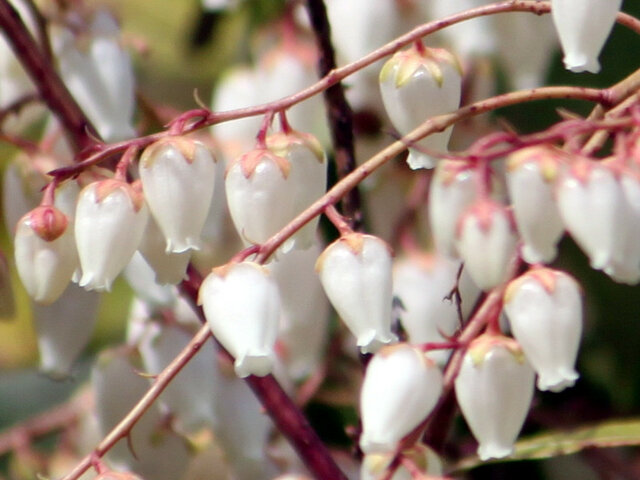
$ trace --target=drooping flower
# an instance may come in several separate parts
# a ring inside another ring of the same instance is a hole
[[[67,218],[60,210],[53,206],[40,206],[25,215],[18,223],[14,243],[14,249],[17,269],[21,280],[31,298],[36,302],[42,304],[50,304],[59,298],[71,280],[74,272],[78,266],[78,258],[72,229]]]
[[[464,357],[461,367],[455,382],[456,397],[464,417],[479,445],[478,454],[481,460],[506,457],[513,452],[513,446],[523,424],[530,406],[534,389],[534,372],[517,343],[512,339],[506,337],[484,334],[473,341]]]
[[[396,345],[384,347],[369,362],[361,389],[360,400],[360,407],[362,423],[362,434],[360,438],[360,447],[365,454],[392,452],[401,440],[423,421],[434,407],[442,390],[442,374],[439,368],[419,350],[407,344],[402,343]]]
[[[555,182],[561,172],[560,153],[547,146],[538,146],[523,149],[511,155],[508,160],[507,183],[512,204],[516,224],[524,243],[522,250],[523,259],[530,263],[551,262],[557,255],[556,245],[565,230],[555,199]]]
[[[443,160],[438,163],[430,186],[428,206],[429,220],[436,249],[441,255],[451,258],[458,258],[458,253],[456,247],[456,227],[465,210],[478,198],[477,183],[477,171],[470,162]]]
[[[512,332],[538,376],[537,386],[541,390],[560,391],[573,385],[578,377],[575,366],[582,330],[582,306],[579,286],[572,277],[561,271],[544,268],[531,270],[510,283],[505,293],[504,309],[509,319]]]
[[[581,72],[586,71],[597,74],[600,70],[599,55],[614,25],[617,13],[621,10],[622,0],[551,0],[552,8],[551,12],[564,54],[564,63],[566,68],[574,72]]]
[[[75,236],[82,273],[79,285],[88,289],[103,290],[109,291],[113,281],[128,263],[139,245],[146,226],[148,214],[139,182],[135,182],[131,185],[117,179],[108,179],[89,184],[81,191],[78,201],[76,211]]]
[[[235,371],[240,378],[251,375],[264,376],[271,373],[274,361],[274,347],[277,335],[280,312],[280,300],[277,286],[266,268],[253,262],[245,262],[230,264],[213,269],[201,284],[197,302],[203,306],[205,316],[214,335],[235,359]]]
[[[396,337],[391,331],[392,284],[391,255],[389,245],[375,236],[353,233],[341,237],[326,248],[318,259],[316,266],[324,290],[332,304],[345,324],[357,339],[357,344],[364,353],[377,351],[382,345],[395,341]]]
[[[499,285],[507,279],[508,267],[516,251],[517,237],[511,216],[505,207],[490,200],[484,200],[472,205],[465,213],[458,224],[457,243],[458,250],[472,279],[481,289],[486,291]]]
[[[142,154],[139,164],[139,171],[145,198],[151,212],[166,240],[166,253],[179,253],[200,248],[200,234],[207,216],[214,190],[216,170],[215,161],[207,147],[202,143],[186,137],[168,137],[151,144]]]
[[[445,50],[414,46],[408,50],[396,53],[383,67],[380,73],[380,87],[385,109],[392,123],[401,135],[406,135],[431,117],[451,112],[459,107],[461,92],[461,67],[453,55]],[[446,152],[453,127],[449,127],[443,131],[434,133],[417,142],[414,148],[410,147],[407,162],[412,169],[435,167],[437,159],[419,149],[423,148],[437,152]]]

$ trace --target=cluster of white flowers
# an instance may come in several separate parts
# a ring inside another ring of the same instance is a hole
[[[288,237],[264,265],[251,256],[327,191],[326,127],[319,96],[281,112],[281,132],[253,117],[213,125],[217,151],[195,137],[166,134],[141,151],[127,149],[114,172],[94,165],[74,177],[47,181],[42,173],[67,164],[68,147],[60,143],[45,154],[24,154],[5,170],[2,201],[8,226],[14,234],[14,257],[18,275],[32,301],[43,371],[57,378],[67,377],[94,329],[99,298],[123,271],[136,296],[129,317],[126,347],[103,352],[93,370],[91,383],[96,396],[97,432],[105,436],[148,389],[149,381],[133,371],[137,368],[157,376],[189,342],[200,324],[192,307],[181,299],[175,286],[187,278],[188,265],[206,273],[197,299],[215,339],[234,358],[233,369],[209,341],[129,433],[138,461],[121,441],[108,457],[115,469],[133,470],[149,478],[180,479],[190,462],[190,451],[179,434],[196,435],[204,428],[213,430],[237,478],[271,478],[278,473],[264,451],[272,426],[240,377],[275,375],[287,389],[321,369],[329,335],[329,304],[353,338],[338,347],[371,355],[360,389],[362,479],[380,478],[401,454],[428,475],[442,475],[441,459],[417,438],[447,389],[454,389],[459,407],[478,445],[481,460],[509,456],[528,414],[535,390],[558,392],[574,385],[579,376],[575,368],[584,324],[579,283],[569,274],[549,266],[556,258],[559,239],[567,232],[590,259],[591,265],[616,281],[634,285],[640,281],[640,176],[620,154],[604,160],[571,153],[548,144],[524,147],[495,162],[480,155],[446,160],[453,125],[407,146],[410,170],[432,169],[426,206],[418,211],[428,225],[431,252],[407,245],[395,260],[387,235],[345,231],[327,247],[318,239],[318,215]],[[553,0],[546,20],[521,12],[478,18],[445,30],[437,42],[457,52],[416,41],[387,60],[350,76],[347,94],[356,109],[371,110],[405,136],[429,118],[458,110],[463,94],[464,69],[479,59],[496,53],[517,88],[539,85],[549,58],[541,46],[522,69],[513,51],[531,49],[530,34],[537,31],[550,46],[549,22],[555,22],[568,70],[598,72],[598,57],[620,9],[621,0]],[[55,59],[63,81],[105,142],[134,138],[134,79],[130,58],[119,42],[119,26],[107,12],[89,14],[80,33],[59,24],[50,31]],[[484,5],[487,1],[327,0],[339,61],[355,61],[424,19]],[[213,110],[226,110],[274,100],[300,91],[314,82],[312,44],[283,40],[268,45],[254,66],[235,67],[221,79],[213,95]],[[0,107],[26,93],[17,86],[23,72],[0,54]],[[479,318],[476,303],[483,293],[501,297],[491,318]],[[465,325],[480,319],[487,327],[467,343],[456,342]],[[228,251],[246,249],[230,260],[219,244],[225,228],[234,229]],[[235,7],[239,2],[204,0],[203,7],[214,11]],[[458,372],[446,385],[444,371],[457,351]],[[402,466],[392,478],[412,478]],[[511,48],[503,49],[508,36],[515,38]],[[169,413],[174,431],[164,428]],[[116,472],[98,478],[121,478]],[[519,260],[527,264],[518,275]]]

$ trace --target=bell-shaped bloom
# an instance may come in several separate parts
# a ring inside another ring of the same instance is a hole
[[[188,432],[194,432],[206,426],[213,426],[215,422],[215,408],[216,378],[214,366],[217,359],[213,342],[206,342],[198,353],[180,372],[163,392],[159,400],[177,419],[182,430]],[[159,374],[186,346],[192,337],[186,329],[178,325],[161,325],[155,322],[146,322],[146,328],[138,345],[146,372],[150,374]]]
[[[292,183],[294,188],[293,195],[289,201],[292,205],[292,218],[302,212],[325,193],[327,180],[327,161],[323,150],[317,139],[312,135],[291,130],[291,131],[274,134],[267,137],[267,147],[276,154],[288,160],[290,167],[288,181]],[[283,250],[287,252],[290,248],[307,249],[316,243],[317,237],[316,233],[319,215],[310,221],[283,244]]]
[[[326,160],[318,142],[313,136],[293,131],[269,136],[266,141],[267,148],[257,148],[230,163],[227,170],[225,184],[228,204],[231,216],[237,231],[246,243],[262,243],[276,233],[305,208],[322,195],[326,188]],[[283,251],[287,251],[293,247],[308,248],[314,243],[317,220],[310,222],[283,245]]]
[[[457,225],[464,212],[478,197],[477,187],[478,175],[472,164],[467,162],[444,160],[438,163],[430,185],[428,206],[429,220],[436,249],[438,253],[446,257],[457,258],[458,254],[455,241]]]
[[[143,302],[152,308],[164,308],[169,307],[175,304],[177,295],[175,286],[168,284],[164,285],[157,283],[157,274],[139,251],[136,251],[122,273],[124,278],[132,289],[135,295],[135,299]],[[184,255],[182,254],[172,254],[175,255]]]
[[[464,59],[475,56],[490,56],[495,53],[497,40],[495,31],[489,17],[478,17],[457,24],[442,30],[442,34],[447,44],[451,45],[452,49]],[[429,0],[431,11],[431,18],[435,20],[470,9],[479,7],[487,4],[490,0]]]
[[[166,239],[166,252],[180,253],[193,249],[198,250],[200,246],[200,234],[204,225],[214,191],[216,168],[215,161],[207,147],[202,143],[186,137],[168,137],[151,144],[142,154],[139,164],[139,172],[146,201],[153,216]]]
[[[272,372],[274,360],[274,347],[277,335],[280,312],[280,301],[277,285],[266,268],[252,262],[240,262],[213,269],[203,282],[200,288],[198,301],[203,307],[206,318],[214,335],[235,359],[235,371],[240,378],[251,375],[264,376]]]
[[[439,477],[443,476],[443,467],[442,462],[437,454],[429,447],[423,444],[419,443],[409,449],[405,450],[401,453],[402,457],[410,459],[419,470],[428,476]],[[361,466],[360,473],[360,480],[376,480],[382,478],[387,470],[390,466],[395,457],[395,452],[388,453],[374,453],[364,456]],[[411,480],[415,478],[410,471],[401,464],[389,480]]]
[[[277,283],[280,294],[282,309],[278,341],[280,357],[290,376],[295,380],[300,380],[316,371],[323,361],[329,332],[329,303],[324,293],[318,277],[313,269],[321,247],[316,246],[306,250],[293,250],[281,255],[266,265]]]
[[[457,248],[472,279],[482,290],[487,291],[499,285],[507,279],[508,269],[509,264],[516,252],[517,238],[511,215],[505,207],[490,200],[478,201],[467,210],[459,222],[457,237]]]
[[[511,87],[519,90],[533,88],[543,85],[549,65],[557,46],[557,39],[552,20],[549,15],[533,15],[528,12],[508,12],[489,16],[491,24],[490,28],[496,37],[496,51],[499,61],[505,72],[505,79]],[[469,23],[478,22],[479,18],[462,23]],[[446,4],[447,0],[438,0]],[[530,47],[536,44],[536,48]]]
[[[140,243],[147,223],[148,213],[138,180],[131,185],[115,179],[108,179],[89,184],[81,191],[78,201],[76,211],[75,236],[82,273],[79,285],[88,289],[103,290],[109,291],[113,281],[129,262]]]
[[[561,162],[558,152],[547,146],[538,146],[523,149],[511,155],[508,160],[507,183],[512,204],[516,225],[524,243],[522,249],[522,258],[529,263],[547,263],[553,261],[557,254],[556,245],[562,236],[564,227],[555,199],[555,181],[560,176]]]
[[[88,292],[72,284],[64,292],[55,302],[49,305],[33,305],[34,328],[36,333],[40,362],[39,368],[44,373],[55,379],[64,379],[70,376],[74,362],[88,344],[97,321],[100,295],[94,292]]]
[[[63,81],[104,140],[110,142],[126,139],[136,135],[132,124],[135,103],[134,94],[134,76],[130,56],[122,47],[119,40],[120,29],[113,17],[106,10],[98,10],[92,20],[87,43],[81,47],[75,34],[67,29],[58,28],[53,33],[52,43]]]
[[[330,301],[345,324],[357,339],[357,344],[364,353],[377,351],[382,345],[396,341],[396,336],[391,332],[392,308],[392,262],[390,248],[385,242],[375,236],[353,233],[341,237],[326,248],[318,259],[316,266],[323,287]]]
[[[542,390],[560,391],[573,385],[579,376],[575,369],[575,364],[582,331],[582,305],[579,284],[569,275],[560,271],[544,268],[531,270],[510,283],[505,293],[504,308],[510,322],[511,330],[538,376],[537,387]]]
[[[468,425],[479,444],[478,455],[482,460],[505,457],[513,453],[513,446],[525,420],[533,395],[535,374],[515,340],[504,337],[485,334],[473,341],[464,357],[461,367],[455,382],[455,390],[458,403]]]
[[[431,117],[451,112],[459,108],[461,93],[461,68],[455,57],[446,50],[429,48],[414,48],[396,53],[383,67],[380,73],[380,87],[385,109],[392,123],[401,135],[406,135]],[[453,127],[449,127],[443,131],[431,134],[410,147],[407,162],[412,169],[425,168],[434,168],[437,159],[419,149],[423,148],[436,152],[446,152]]]
[[[625,202],[626,210],[626,220],[624,223],[624,229],[616,232],[622,239],[622,243],[621,250],[604,270],[612,279],[618,282],[634,285],[640,281],[640,241],[637,240],[640,238],[640,177],[637,172],[626,170],[620,174],[619,180]]]
[[[160,285],[165,285],[169,284],[174,285],[179,283],[185,278],[188,265],[192,255],[192,250],[187,250],[179,253],[171,252],[167,252],[166,247],[167,243],[155,219],[151,216],[148,220],[147,225],[138,250],[155,273],[155,282]]]
[[[456,285],[460,263],[437,255],[422,255],[414,254],[395,261],[393,269],[393,293],[402,303],[402,310],[400,314],[401,323],[408,336],[408,341],[415,345],[431,342],[446,342],[462,324],[454,298],[446,299]],[[480,292],[471,280],[464,269],[458,285],[461,296],[461,308],[464,319],[473,307]],[[439,364],[444,364],[449,356],[450,350],[436,350],[427,352],[428,356]]]
[[[557,185],[557,198],[560,214],[568,231],[576,242],[589,258],[592,269],[603,270],[615,264],[622,264],[628,260],[624,256],[626,237],[624,233],[628,226],[628,207],[617,174],[613,169],[604,163],[582,158],[576,160],[569,171],[564,174]]]
[[[440,369],[421,351],[404,343],[392,346],[384,347],[371,359],[366,370],[360,394],[360,408],[362,424],[362,434],[360,438],[360,447],[365,454],[391,452],[397,447],[399,442],[425,419],[436,405],[442,391],[443,379]]]
[[[53,206],[40,206],[25,215],[18,223],[14,243],[14,250],[18,274],[30,297],[36,302],[42,304],[50,304],[59,298],[69,283],[78,265],[78,260],[72,227],[70,226],[67,218],[60,210]]]
[[[600,70],[598,58],[603,47],[614,25],[617,13],[621,10],[622,0],[551,0],[552,15],[564,54],[564,63],[566,68],[574,72],[581,72],[586,71],[597,74]]]

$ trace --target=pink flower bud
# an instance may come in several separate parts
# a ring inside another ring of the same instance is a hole
[[[513,340],[506,337],[485,334],[473,341],[464,357],[461,367],[455,382],[456,397],[464,417],[479,445],[478,454],[481,460],[506,457],[512,453],[515,441],[522,427],[531,403],[534,389],[534,373],[517,343]]]
[[[556,244],[562,236],[564,228],[554,196],[555,181],[561,173],[560,153],[546,146],[525,148],[510,156],[508,162],[507,183],[512,204],[516,224],[524,242],[522,249],[523,259],[529,263],[547,263],[553,261],[557,254]]]
[[[511,216],[505,207],[489,200],[485,200],[477,203],[469,208],[460,220],[458,227],[457,248],[472,279],[481,289],[487,291],[499,285],[506,280],[509,264],[516,252],[517,237]]]
[[[419,49],[413,47],[408,50],[396,53],[383,67],[380,73],[380,87],[385,109],[392,123],[401,135],[406,135],[431,117],[451,112],[459,107],[461,92],[461,67],[453,55],[442,49],[425,48]],[[430,155],[420,151],[420,147],[440,152],[446,152],[452,130],[450,126],[442,132],[434,133],[419,141],[414,148],[409,148],[408,164],[412,169],[423,168],[433,168],[437,161]]]
[[[25,215],[18,223],[14,243],[16,264],[19,276],[29,295],[35,302],[43,304],[50,304],[59,298],[69,283],[78,265],[78,259],[73,236],[73,229],[69,226],[67,217],[58,209],[52,206],[40,206]]]
[[[579,375],[574,369],[582,331],[582,306],[579,286],[573,278],[564,272],[544,268],[530,271],[511,282],[505,292],[504,309],[509,319],[512,331],[538,376],[537,386],[541,390],[560,391],[574,384]]]
[[[241,262],[216,268],[206,277],[200,288],[198,301],[203,307],[206,318],[214,335],[235,359],[235,371],[240,378],[251,375],[264,376],[271,373],[274,361],[274,349],[280,315],[280,300],[276,283],[265,268],[253,262]]]
[[[206,219],[214,190],[216,167],[215,161],[205,145],[186,137],[169,137],[155,142],[146,149],[140,158],[139,171],[145,198],[151,212],[166,240],[166,253],[181,253],[191,249],[198,250],[200,246],[200,235]]]
[[[442,391],[442,374],[438,367],[419,350],[403,343],[382,348],[371,360],[366,370],[360,396],[360,407],[362,423],[362,434],[360,438],[360,446],[365,454],[391,452],[397,447],[399,442],[425,419],[434,407]]]
[[[598,57],[614,25],[617,13],[621,10],[622,0],[552,0],[552,15],[564,54],[564,63],[566,68],[574,72],[588,71],[592,73],[598,73],[600,69]]]
[[[89,184],[81,192],[78,200],[76,212],[75,237],[83,275],[78,284],[88,289],[104,290],[109,291],[113,281],[129,262],[140,243],[146,225],[148,214],[138,181],[131,185],[115,179],[109,179]]]
[[[396,337],[391,333],[392,281],[390,248],[385,242],[375,236],[354,233],[343,236],[327,247],[318,259],[316,266],[324,290],[332,304],[345,324],[357,339],[357,344],[363,352],[375,352],[384,344],[396,341]]]

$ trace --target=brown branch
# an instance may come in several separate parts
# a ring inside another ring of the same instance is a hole
[[[17,57],[36,86],[43,100],[58,118],[78,151],[95,144],[94,137],[98,138],[95,130],[69,92],[45,54],[41,50],[21,19],[18,13],[8,0],[0,0],[0,27]]]
[[[346,99],[342,84],[338,81],[323,92],[327,109],[327,113],[334,151],[338,181],[343,178],[354,170],[356,165],[355,160],[353,125],[353,114],[351,108]],[[309,14],[311,25],[314,31],[319,52],[318,67],[320,77],[324,77],[330,74],[336,67],[334,48],[331,42],[331,29],[325,5],[323,0],[307,0],[307,9]],[[362,213],[360,207],[360,197],[358,188],[354,188],[341,200],[342,212],[347,218],[351,228],[357,230],[362,226]]]

